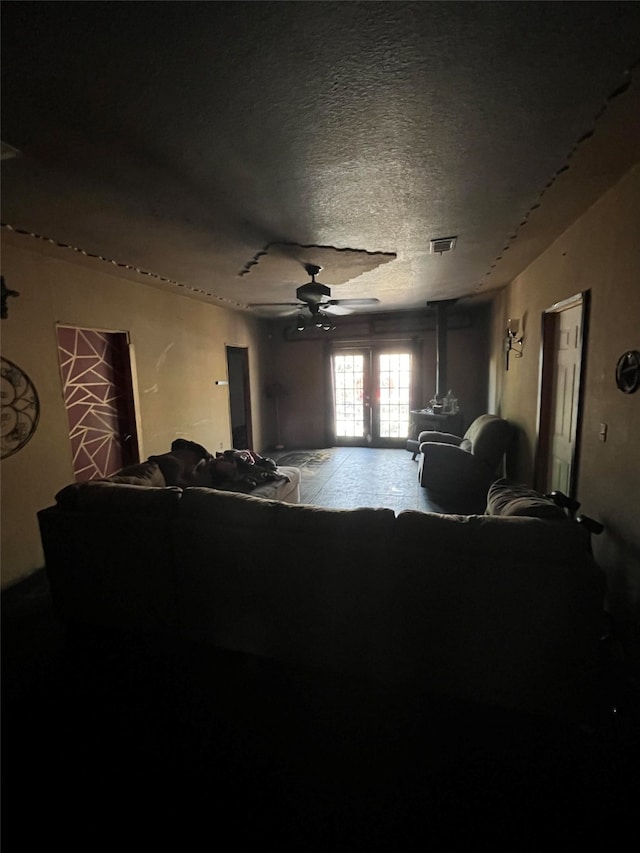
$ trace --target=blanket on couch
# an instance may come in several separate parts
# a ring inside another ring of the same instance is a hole
[[[149,462],[155,462],[159,466],[167,485],[183,487],[197,486],[249,493],[262,484],[277,481],[289,482],[289,477],[277,469],[275,461],[252,450],[231,449],[213,454],[201,445],[185,439],[177,439],[172,443],[170,452],[149,457]]]

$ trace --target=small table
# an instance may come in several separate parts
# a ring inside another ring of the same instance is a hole
[[[463,434],[463,417],[462,412],[448,413],[435,413],[429,408],[418,410],[411,410],[410,437],[407,442],[407,448],[411,453],[414,461],[419,450],[418,436],[420,432],[428,430],[445,432],[460,436]]]

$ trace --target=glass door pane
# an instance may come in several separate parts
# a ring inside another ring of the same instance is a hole
[[[363,353],[334,354],[333,361],[333,369],[335,396],[335,431],[336,439],[355,438],[362,439],[365,433],[365,357]]]
[[[379,398],[378,425],[377,434],[380,439],[389,439],[406,440],[409,433],[409,420],[411,381],[411,357],[409,353],[402,352],[380,353],[378,359],[378,372]]]

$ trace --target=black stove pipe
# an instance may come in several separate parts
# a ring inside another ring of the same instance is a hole
[[[450,300],[430,301],[426,302],[428,307],[435,307],[436,319],[436,343],[437,347],[436,366],[436,391],[435,396],[440,402],[447,393],[447,321],[448,309],[458,301],[457,299],[448,299]]]

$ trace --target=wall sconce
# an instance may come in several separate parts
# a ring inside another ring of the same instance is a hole
[[[505,341],[505,369],[508,370],[509,364],[509,353],[513,352],[515,358],[522,358],[523,334],[519,334],[520,320],[516,318],[510,318],[507,322],[507,329]]]

